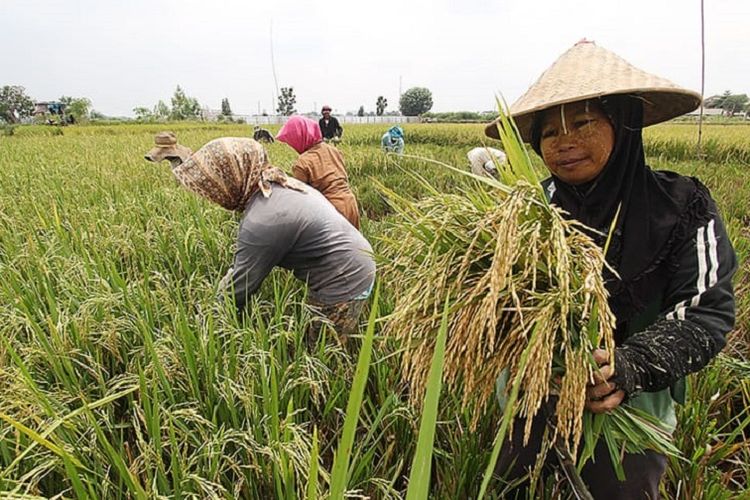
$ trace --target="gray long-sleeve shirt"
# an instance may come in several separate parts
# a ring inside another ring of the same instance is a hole
[[[325,304],[334,304],[351,300],[367,291],[374,281],[375,265],[370,244],[333,206],[321,193],[309,187],[306,194],[274,184],[272,194],[268,199],[257,193],[250,199],[239,227],[232,279],[235,301],[239,310],[243,308],[249,296],[255,292],[275,265],[291,270],[297,278],[308,283],[310,299]]]

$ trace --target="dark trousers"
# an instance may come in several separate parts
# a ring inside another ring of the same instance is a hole
[[[660,480],[666,469],[667,463],[666,457],[650,450],[642,454],[625,454],[622,463],[626,478],[626,481],[619,481],[615,474],[606,444],[601,439],[595,449],[594,457],[582,468],[581,477],[595,499],[616,500],[655,500],[660,498],[658,489]],[[532,425],[532,432],[527,446],[523,447],[523,439],[525,420],[518,418],[514,424],[512,437],[502,448],[498,462],[497,471],[509,481],[523,477],[535,464],[541,445],[545,422],[541,415],[537,415]],[[549,451],[542,475],[548,474],[559,465],[554,451]],[[526,499],[528,484],[518,487],[508,498]]]

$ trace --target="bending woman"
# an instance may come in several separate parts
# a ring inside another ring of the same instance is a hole
[[[210,141],[172,171],[184,187],[232,211],[242,212],[242,217],[238,232],[234,265],[223,281],[233,295],[237,308],[241,311],[275,266],[291,270],[298,279],[307,283],[309,301],[320,309],[322,314],[332,321],[342,342],[356,330],[359,316],[373,286],[375,267],[370,244],[318,191],[309,188],[268,163],[265,149],[254,140],[243,138],[224,138]]]

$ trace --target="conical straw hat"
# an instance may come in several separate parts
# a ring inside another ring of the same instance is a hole
[[[524,94],[510,108],[510,112],[517,125],[524,141],[530,141],[532,123],[535,112],[562,104],[614,94],[630,94],[642,97],[644,108],[643,127],[659,123],[681,115],[696,109],[701,101],[700,94],[681,87],[664,78],[640,70],[612,52],[584,39],[577,43],[557,59]],[[496,121],[485,127],[486,136],[499,139]]]

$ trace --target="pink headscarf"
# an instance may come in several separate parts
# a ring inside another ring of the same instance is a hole
[[[302,154],[316,144],[322,141],[322,135],[318,123],[308,118],[301,116],[292,116],[282,127],[277,136],[277,140],[287,144],[300,154]]]

